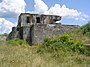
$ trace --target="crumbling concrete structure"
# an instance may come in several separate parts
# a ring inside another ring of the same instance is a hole
[[[47,36],[54,36],[62,34],[65,32],[71,31],[72,30],[76,28],[78,28],[78,26],[74,25],[61,25],[60,23],[56,23],[56,22],[61,20],[61,17],[60,16],[50,15],[45,15],[33,14],[25,13],[21,13],[20,17],[19,15],[18,23],[17,27],[13,27],[11,32],[8,37],[8,39],[19,38],[24,40],[29,41],[34,44],[41,43],[43,42],[43,38]]]

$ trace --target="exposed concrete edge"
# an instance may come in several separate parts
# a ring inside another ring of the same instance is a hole
[[[90,47],[90,44],[86,44],[85,43],[86,47]]]

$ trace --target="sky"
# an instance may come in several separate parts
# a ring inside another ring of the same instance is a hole
[[[61,24],[76,25],[81,25],[79,26],[85,25],[89,20],[90,22],[90,7],[89,9],[90,5],[90,0],[0,0],[0,34],[7,33],[9,33],[12,29],[12,27],[16,26],[18,22],[18,16],[22,13],[32,13],[43,14],[48,15],[46,14],[53,15],[57,15],[62,16],[62,19],[60,21]]]

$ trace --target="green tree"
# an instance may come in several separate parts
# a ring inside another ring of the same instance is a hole
[[[90,35],[90,20],[88,23],[80,28],[82,33],[84,34],[82,35]]]

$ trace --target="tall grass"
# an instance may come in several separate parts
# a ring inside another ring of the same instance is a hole
[[[90,44],[90,20],[86,25],[82,26],[78,29],[71,32],[69,32],[70,36],[71,36],[77,41],[82,41],[88,44]]]
[[[74,40],[83,42],[87,44],[90,44],[90,36],[84,35],[82,33],[80,29],[76,29],[78,30],[75,30],[71,32],[68,33]]]
[[[0,41],[0,67],[90,67],[90,57],[83,54],[82,54],[75,52],[73,53],[71,50],[70,52],[63,49],[61,51],[61,49],[57,51],[53,51],[49,50],[52,52],[48,52],[47,50],[41,53],[38,52],[38,48],[39,49],[43,50],[39,47],[43,45],[36,45],[30,46],[26,43],[25,43],[20,40],[16,41],[18,40],[16,39],[12,40],[9,42],[5,42],[5,40],[3,44],[3,42],[1,43]],[[22,46],[25,45],[27,46]],[[19,41],[21,42],[18,42]]]
[[[76,53],[75,53],[71,55],[66,56],[66,58],[63,54],[62,56],[63,51],[61,54],[62,55],[58,57],[54,57],[52,56],[53,54],[54,53],[50,54],[52,53],[47,53],[41,54],[37,53],[38,46],[29,46],[25,47],[19,46],[5,45],[0,45],[0,67],[90,67],[90,57],[83,55],[80,54],[80,55]]]

